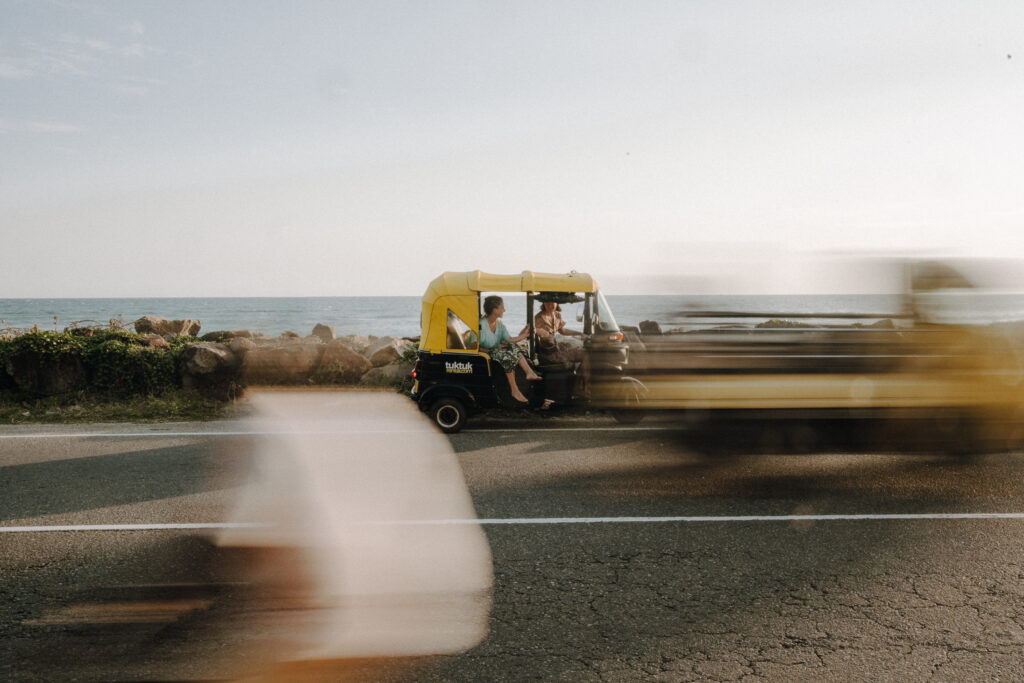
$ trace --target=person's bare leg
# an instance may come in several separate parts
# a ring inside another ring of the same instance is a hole
[[[518,388],[515,377],[515,371],[506,373],[510,389],[510,392],[514,400],[521,403],[525,403],[529,401],[522,392]]]
[[[520,367],[524,370],[527,380],[534,381],[542,379],[539,375],[536,374],[532,368],[528,363],[525,356],[520,356],[519,361],[518,360]]]

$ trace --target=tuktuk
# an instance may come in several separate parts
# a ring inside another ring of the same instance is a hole
[[[528,271],[507,275],[470,271],[443,273],[430,283],[422,299],[421,336],[417,361],[412,372],[414,384],[411,395],[442,431],[453,433],[463,428],[469,415],[491,409],[513,406],[505,373],[479,345],[482,293],[526,293],[526,320],[522,322],[530,329],[524,353],[542,381],[525,383],[519,370],[514,378],[534,409],[553,404],[561,410],[583,406],[605,409],[623,423],[640,420],[639,408],[643,385],[626,374],[630,349],[596,281],[586,273],[551,274]],[[534,326],[534,312],[539,303],[548,301],[576,305],[580,312],[575,322],[582,327],[582,346],[576,360],[543,363]],[[507,320],[508,329],[521,330],[519,321]]]

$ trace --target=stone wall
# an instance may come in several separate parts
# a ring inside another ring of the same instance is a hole
[[[243,330],[208,332],[188,348],[183,385],[196,388],[215,383],[229,377],[242,385],[351,384],[390,385],[408,378],[412,369],[411,352],[417,348],[417,339],[352,335],[337,337],[334,328],[318,323],[309,335],[303,336],[289,330],[276,337]]]

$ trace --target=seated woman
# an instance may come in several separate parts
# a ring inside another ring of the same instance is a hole
[[[516,343],[528,337],[529,327],[525,327],[517,337],[512,337],[501,320],[505,310],[502,298],[498,296],[489,296],[484,299],[484,316],[480,320],[480,329],[479,348],[502,366],[506,374],[513,399],[521,404],[527,404],[528,400],[519,389],[515,381],[514,372],[517,363],[525,371],[527,380],[534,381],[541,379],[528,364],[525,357]]]
[[[567,329],[560,313],[560,305],[554,302],[547,301],[542,303],[541,309],[534,319],[534,327],[537,337],[537,350],[540,361],[545,364],[573,362],[580,360],[578,349],[560,348],[555,338],[556,333],[571,336],[584,336],[581,332]]]

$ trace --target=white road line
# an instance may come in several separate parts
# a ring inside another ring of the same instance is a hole
[[[94,438],[98,437],[107,438],[141,438],[180,437],[263,436],[294,435],[300,434],[307,435],[378,434],[407,433],[421,433],[415,430],[361,430],[357,431],[341,430],[307,431],[287,430],[278,431],[236,431],[214,432],[156,432],[134,433],[74,433],[52,434],[0,434],[0,439],[19,439]]]
[[[271,431],[181,432],[112,433],[10,434],[0,434],[0,439],[53,439],[68,438],[150,438],[261,436],[275,436],[303,434],[308,435],[333,435],[423,433],[419,430],[395,430],[340,430],[306,431],[289,430]],[[660,427],[535,427],[482,429],[466,430],[463,434],[545,432],[587,431],[675,431],[683,428],[674,426]]]
[[[259,523],[167,523],[163,524],[111,524],[89,525],[61,525],[39,526],[0,526],[0,533],[29,533],[52,532],[105,531],[140,531],[163,530],[192,530],[215,529],[248,528],[261,528],[268,525]]]
[[[402,524],[457,524],[476,523],[492,525],[525,524],[593,524],[616,523],[721,523],[744,522],[833,521],[897,520],[939,520],[1024,519],[1024,513],[894,513],[890,514],[779,515],[717,516],[622,517],[564,518],[502,518],[471,520],[444,520],[395,522]]]
[[[626,517],[515,518],[412,520],[380,521],[372,524],[413,526],[436,525],[547,525],[572,524],[713,523],[772,522],[817,521],[823,522],[846,521],[943,520],[1024,520],[1024,513],[908,513],[874,514],[706,516]],[[221,529],[234,528],[259,528],[271,525],[259,523],[213,523],[75,525],[31,526],[0,526],[0,533],[28,533],[51,532],[178,530]]]

